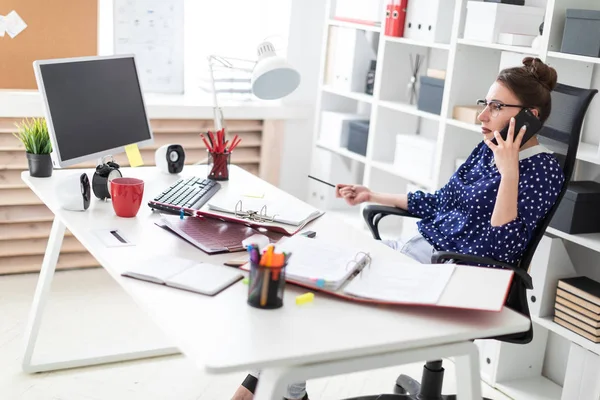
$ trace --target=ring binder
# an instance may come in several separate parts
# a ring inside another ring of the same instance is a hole
[[[250,220],[257,222],[274,222],[277,214],[270,216],[267,215],[267,205],[263,205],[260,211],[249,210],[245,211],[243,209],[243,203],[240,199],[236,204],[234,214],[237,217]]]
[[[362,271],[365,267],[370,268],[372,259],[371,258],[370,253],[360,251],[356,253],[354,260],[350,260],[346,265],[346,271],[349,265],[355,265],[354,270],[354,274],[348,279],[353,279],[356,275],[360,274],[362,279]]]

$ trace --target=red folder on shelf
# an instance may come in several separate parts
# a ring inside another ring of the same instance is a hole
[[[393,37],[404,37],[404,29],[406,20],[407,10],[407,4],[408,0],[390,0],[386,7],[386,18],[385,35]]]
[[[332,295],[346,300],[370,304],[428,306],[500,312],[504,306],[514,274],[511,270],[448,264],[421,264],[414,262],[398,262],[391,259],[373,260],[369,254],[342,247],[315,239],[296,236],[290,238],[285,238],[276,246],[278,251],[292,252],[285,271],[286,282],[315,291]],[[246,264],[241,268],[248,271],[250,265]]]

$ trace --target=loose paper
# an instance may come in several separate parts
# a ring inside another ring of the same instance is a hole
[[[23,31],[27,26],[27,25],[21,18],[16,11],[12,10],[5,18],[5,25],[6,23],[5,29],[11,38],[15,37]]]
[[[126,153],[131,167],[135,167],[139,166],[144,165],[139,149],[137,145],[138,144],[132,144],[125,146]]]
[[[6,26],[6,17],[2,15],[0,15],[0,37],[4,37],[5,36]]]

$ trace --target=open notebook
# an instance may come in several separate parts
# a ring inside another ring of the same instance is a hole
[[[332,244],[320,239],[311,239],[304,236],[297,235],[289,238],[283,238],[277,246],[277,250],[292,253],[286,268],[286,281],[317,291],[321,291],[354,301],[383,304],[411,304],[496,311],[500,311],[504,304],[513,275],[513,271],[451,264],[421,264],[414,262],[397,262],[392,257],[389,261],[378,259],[374,261],[371,255],[359,250]]]
[[[273,199],[254,198],[232,195],[223,197],[215,196],[207,203],[207,210],[203,209],[197,214],[208,216],[214,216],[228,220],[243,223],[256,228],[264,228],[290,235],[295,234],[311,221],[321,216],[323,212],[298,199],[285,199],[285,201],[277,201]]]
[[[232,284],[243,278],[243,275],[237,270],[222,266],[199,262],[184,258],[168,256],[159,256],[146,259],[142,261],[136,266],[125,271],[122,275],[133,278],[177,288],[207,295],[215,295]]]

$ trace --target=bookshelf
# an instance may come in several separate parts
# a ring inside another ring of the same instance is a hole
[[[467,0],[445,0],[453,3],[452,28],[448,36],[437,42],[425,42],[408,38],[386,37],[383,28],[334,20],[335,0],[328,0],[322,42],[318,92],[315,110],[311,174],[333,183],[352,183],[364,185],[375,191],[404,193],[416,187],[428,191],[433,191],[444,185],[456,169],[456,160],[464,160],[481,140],[480,126],[453,119],[453,108],[458,105],[474,105],[476,100],[484,96],[500,69],[509,65],[519,65],[524,56],[536,56],[555,68],[560,83],[587,88],[600,88],[600,58],[579,56],[560,52],[566,9],[573,8],[600,10],[598,0],[526,0],[526,5],[545,9],[544,22],[545,27],[539,48],[524,47],[480,42],[464,38],[467,9]],[[376,65],[373,95],[336,88],[327,80],[330,76],[329,43],[337,28],[347,28],[362,31],[372,40],[373,52]],[[370,122],[366,154],[360,155],[345,148],[321,145],[320,111],[334,111],[367,115]],[[418,54],[426,58],[419,74],[424,75],[428,67],[446,71],[440,115],[419,110],[415,103],[410,102],[406,90],[411,74],[409,57]],[[587,113],[577,157],[577,166],[573,180],[598,180],[600,176],[600,101],[597,95]],[[397,134],[417,134],[434,145],[430,174],[420,173],[426,166],[416,165],[402,168],[394,163],[395,139]],[[334,191],[316,182],[311,182],[308,199],[313,205],[324,208],[365,229],[360,207],[349,207],[335,197]],[[562,387],[541,376],[541,371],[523,380],[508,380],[490,383],[518,395],[519,399],[536,399],[535,388],[541,385],[549,399],[560,399]],[[549,228],[548,233],[568,242],[600,254],[600,234],[572,235]],[[544,319],[533,319],[537,329],[546,329],[570,342],[574,341],[573,335],[551,325]],[[402,218],[384,233],[396,237],[403,231]],[[545,357],[543,352],[534,357]]]

